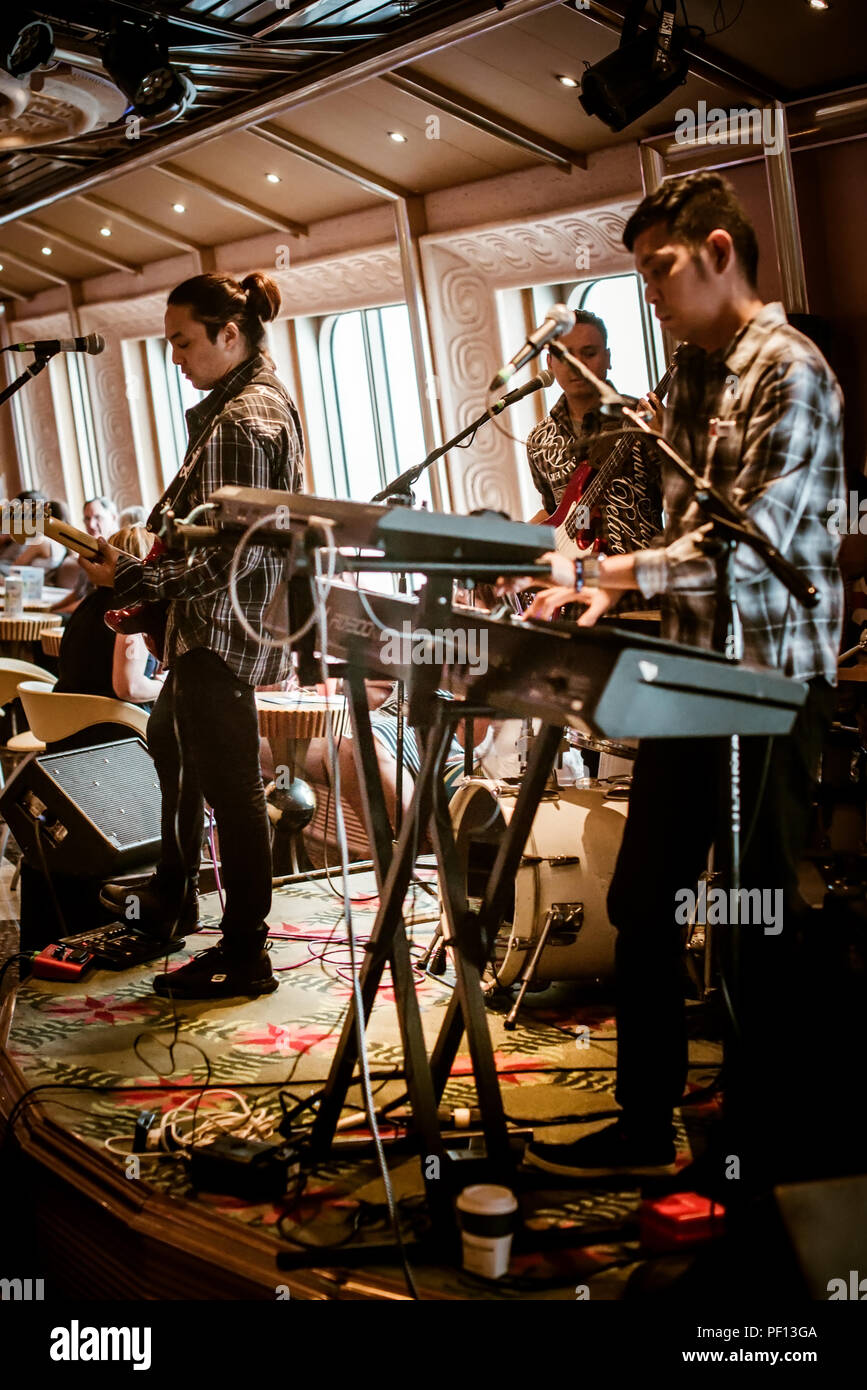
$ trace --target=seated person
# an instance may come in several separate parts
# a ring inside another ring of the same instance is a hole
[[[115,634],[105,623],[105,614],[113,605],[113,590],[106,588],[92,589],[70,616],[60,647],[59,678],[54,690],[60,693],[93,694],[121,700],[140,705],[148,710],[162,688],[162,680],[154,678],[157,662],[148,654],[142,634]],[[89,746],[126,737],[122,725],[104,724],[89,728],[60,744],[52,745],[53,749]],[[124,529],[111,537],[109,543],[142,560],[151,548],[151,538],[143,527],[135,526]]]
[[[113,500],[102,496],[86,500],[83,511],[84,529],[92,539],[108,539],[111,533],[118,530],[118,512]],[[72,592],[52,606],[51,612],[64,615],[64,619],[76,609],[86,595],[92,591],[92,585],[76,559],[74,569],[65,562],[57,573],[56,583],[58,587],[69,588]]]
[[[54,581],[53,577],[59,571],[68,552],[62,543],[44,535],[35,537],[19,551],[13,567],[34,566],[46,570],[45,582],[51,585]],[[51,516],[55,519],[68,522],[69,516],[65,503],[53,499],[50,503]]]

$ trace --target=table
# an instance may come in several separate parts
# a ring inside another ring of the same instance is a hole
[[[60,647],[63,634],[63,628],[59,627],[42,631],[40,638],[40,644],[44,653],[49,656],[54,657],[59,657]]]
[[[39,641],[43,632],[49,629],[62,632],[62,621],[59,615],[25,610],[21,617],[12,617],[0,612],[0,646],[7,657],[23,660],[33,660],[32,645]]]
[[[299,768],[302,776],[309,744],[314,738],[326,737],[329,712],[336,741],[349,729],[349,715],[345,697],[325,697],[313,691],[296,690],[285,692],[275,691],[257,692],[256,699],[260,734],[270,741],[276,767],[287,766],[295,776],[295,767]]]
[[[349,728],[349,711],[344,697],[325,697],[314,691],[295,690],[286,692],[274,691],[257,692],[256,698],[260,735],[268,739],[272,749],[276,776],[285,766],[291,779],[298,777],[302,780],[310,741],[327,735],[329,717],[336,742]],[[308,868],[301,835],[276,836],[273,849],[275,874],[298,870],[299,862]]]
[[[27,611],[46,611],[61,601],[69,597],[73,593],[71,589],[53,586],[43,586],[42,597],[39,601],[28,601],[27,606]],[[0,580],[0,595],[5,594],[5,583]]]

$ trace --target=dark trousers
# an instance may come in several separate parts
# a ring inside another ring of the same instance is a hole
[[[271,905],[271,867],[270,834],[259,761],[259,734],[254,689],[236,677],[219,655],[199,647],[180,656],[167,678],[148,723],[148,744],[156,766],[162,793],[162,846],[158,877],[159,887],[172,901],[179,902],[198,874],[204,826],[204,800],[213,808],[218,831],[225,906],[222,927],[226,949],[240,958],[255,953],[268,935],[264,922]]]
[[[728,742],[722,740],[668,739],[642,742],[635,763],[626,829],[608,899],[609,917],[617,929],[616,958],[618,1057],[616,1096],[628,1128],[662,1137],[671,1133],[672,1110],[681,1100],[687,1076],[687,1043],[683,981],[684,911],[678,893],[688,888],[695,894],[719,825],[729,826],[719,809],[726,806]],[[728,926],[717,927],[723,967],[730,982],[742,981],[742,991],[736,1001],[740,1030],[725,1078],[732,1102],[726,1108],[739,1132],[748,1131],[757,1152],[770,1154],[784,1142],[782,1117],[797,1098],[797,1041],[792,1037],[802,993],[797,976],[798,903],[797,864],[807,838],[812,790],[824,736],[833,712],[834,690],[818,678],[787,739],[741,738],[742,814],[742,887],[769,891],[765,904],[784,903],[785,916],[780,933],[768,934],[761,923],[747,922],[740,929],[741,959],[735,974]]]

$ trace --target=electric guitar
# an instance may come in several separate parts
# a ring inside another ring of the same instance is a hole
[[[105,615],[105,622],[114,632],[126,634],[142,633],[149,649],[158,660],[163,661],[168,601],[136,603],[124,608],[109,610]],[[98,544],[91,536],[68,523],[59,520],[51,516],[49,507],[46,503],[39,532],[89,560],[96,561],[100,558]],[[153,561],[167,549],[158,537],[144,559],[145,564]],[[13,524],[9,532],[18,543],[30,544],[33,534],[15,528]]]
[[[570,480],[558,507],[550,516],[540,519],[541,524],[552,526],[556,533],[555,545],[557,550],[572,559],[597,553],[600,547],[600,537],[594,534],[594,523],[601,515],[599,504],[606,490],[617,478],[627,462],[635,439],[633,435],[622,435],[601,467],[597,470],[586,461],[578,465]],[[667,394],[677,367],[677,350],[653,392],[662,403]]]

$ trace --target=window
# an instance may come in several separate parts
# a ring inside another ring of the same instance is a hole
[[[617,389],[628,395],[642,397],[659,379],[664,371],[665,353],[660,326],[644,300],[640,278],[635,272],[565,285],[541,286],[533,288],[534,312],[539,322],[553,303],[564,302],[572,309],[583,309],[595,314],[605,322],[612,361],[611,379]],[[544,394],[549,409],[560,395],[557,385]]]
[[[77,353],[64,354],[69,391],[72,419],[79,462],[81,481],[85,498],[98,495],[102,488],[90,398],[84,374],[86,367]]]
[[[154,417],[163,487],[167,485],[181,466],[186,451],[187,437],[185,411],[204,397],[204,393],[193,388],[172,361],[172,348],[163,338],[153,338],[146,341],[146,353],[147,369],[153,403]]]
[[[408,312],[405,303],[377,308],[353,311],[317,320],[297,320],[296,326],[315,489],[318,494],[363,501],[369,499],[395,477],[424,458],[426,453],[415,372]],[[416,486],[416,501],[430,501],[429,483],[424,476]]]

